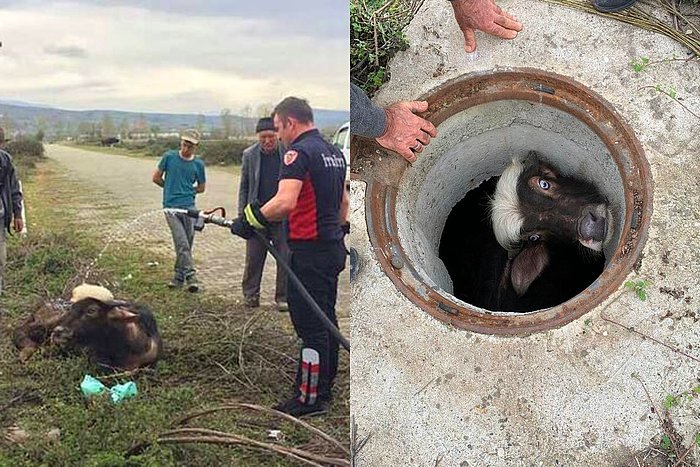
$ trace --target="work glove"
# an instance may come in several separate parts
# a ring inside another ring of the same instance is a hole
[[[243,214],[234,220],[230,228],[232,234],[237,235],[245,239],[251,238],[257,230],[265,233],[270,226],[270,224],[261,212],[259,202],[254,202],[247,205],[244,209]]]

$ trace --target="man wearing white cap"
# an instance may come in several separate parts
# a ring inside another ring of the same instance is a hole
[[[155,184],[163,188],[163,208],[172,208],[189,209],[195,207],[195,195],[204,192],[206,182],[204,162],[195,156],[195,150],[199,143],[200,135],[197,130],[186,130],[181,135],[180,146],[179,150],[169,150],[162,157],[153,175],[152,179]],[[183,214],[166,211],[165,216],[172,234],[176,254],[175,275],[167,286],[172,289],[179,289],[186,285],[189,292],[198,292],[200,287],[195,274],[192,257],[192,249],[194,237],[194,220]]]

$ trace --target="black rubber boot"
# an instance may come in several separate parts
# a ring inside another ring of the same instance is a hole
[[[327,401],[323,400],[317,400],[315,404],[303,404],[296,398],[292,398],[282,402],[272,407],[274,409],[286,413],[295,417],[308,416],[315,416],[322,415],[328,412],[329,405]]]
[[[606,13],[612,13],[620,11],[625,9],[633,5],[637,0],[594,0],[593,3],[594,8],[598,11]]]

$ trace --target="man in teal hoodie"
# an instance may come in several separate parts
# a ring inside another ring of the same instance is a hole
[[[181,134],[180,150],[169,150],[162,157],[153,175],[152,179],[155,184],[163,188],[163,208],[195,209],[195,195],[204,192],[206,182],[204,162],[195,156],[195,150],[199,143],[200,135],[197,130],[187,130]],[[200,286],[196,278],[192,257],[192,249],[194,237],[194,220],[185,214],[166,211],[165,216],[172,234],[176,254],[175,271],[174,278],[167,284],[170,289],[179,289],[187,284],[187,290],[194,293],[199,291]]]

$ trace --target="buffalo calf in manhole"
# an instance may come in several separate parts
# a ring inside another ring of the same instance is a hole
[[[607,200],[593,184],[575,178],[561,175],[532,151],[525,161],[513,160],[498,179],[492,178],[467,194],[453,209],[447,220],[440,243],[440,254],[453,282],[455,296],[468,303],[492,311],[526,312],[556,306],[575,296],[591,284],[603,271],[605,260],[602,250],[611,238],[613,219]]]

